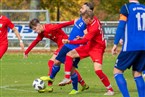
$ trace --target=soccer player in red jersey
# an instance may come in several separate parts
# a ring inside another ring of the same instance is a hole
[[[72,83],[73,85],[73,89],[72,94],[76,94],[74,92],[78,93],[76,89],[77,89],[77,83],[78,83],[75,77],[77,78],[77,75],[73,75],[76,73],[74,73],[75,67],[72,66],[73,58],[77,58],[80,57],[82,59],[88,57],[89,55],[94,63],[94,69],[97,76],[98,74],[98,76],[104,85],[106,87],[107,91],[104,95],[114,95],[114,92],[112,87],[106,75],[103,73],[102,68],[102,64],[103,56],[106,46],[106,40],[105,42],[104,37],[102,29],[100,22],[94,15],[92,11],[86,11],[82,16],[84,21],[87,25],[87,29],[88,33],[86,34],[84,38],[77,40],[68,40],[64,39],[63,41],[64,43],[77,44],[84,44],[84,45],[77,48],[67,53],[65,64],[65,66],[66,66],[70,67],[71,77],[71,78],[74,83]]]
[[[19,40],[21,49],[24,50],[24,45],[22,40],[18,31],[14,26],[15,25],[11,22],[12,21],[5,16],[4,15],[0,15],[0,59],[1,59],[7,50],[8,48],[8,37],[7,39],[8,31],[8,27],[13,30],[18,39]]]
[[[34,19],[32,20],[31,20],[29,24],[30,28],[34,30],[37,34],[38,32],[38,36],[37,37],[31,44],[27,49],[25,52],[24,57],[26,58],[28,57],[28,53],[32,50],[32,48],[36,46],[38,42],[42,40],[44,37],[50,39],[56,43],[58,47],[58,49],[54,52],[53,56],[49,59],[48,64],[49,69],[48,76],[51,74],[54,61],[59,51],[64,44],[62,43],[62,39],[68,39],[68,35],[66,34],[65,33],[61,28],[74,24],[74,21],[67,22],[58,24],[41,24],[38,19]],[[40,92],[52,92],[53,90],[53,88],[51,87],[45,87],[47,88],[37,91]],[[48,81],[48,86],[51,86],[52,84],[52,82]],[[80,78],[82,81],[81,75]]]

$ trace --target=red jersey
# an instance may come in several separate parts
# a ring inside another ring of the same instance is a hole
[[[83,39],[79,40],[74,40],[70,41],[70,44],[85,44],[87,41],[89,46],[90,44],[90,49],[95,48],[99,48],[97,49],[102,48],[104,49],[106,46],[106,41],[104,40],[104,36],[101,25],[100,21],[95,17],[94,16],[94,20],[91,24],[87,25],[87,30],[88,32]]]
[[[12,29],[14,28],[14,24],[5,16],[0,16],[0,45],[3,44],[8,44],[8,40],[7,36],[8,32],[8,27]]]
[[[62,40],[63,39],[67,39],[68,37],[68,36],[61,28],[74,24],[74,21],[72,21],[68,22],[59,24],[47,24],[43,25],[44,29],[44,31],[42,33],[38,34],[37,38],[35,39],[25,52],[25,54],[28,54],[31,49],[40,41],[45,37],[46,38],[48,38],[56,43],[58,47],[62,46],[63,45]]]
[[[84,38],[88,40],[89,40],[90,46],[90,47],[103,48],[101,47],[105,48],[106,46],[106,42],[104,38],[104,35],[100,21],[95,17],[94,16],[94,21],[92,23],[87,26],[87,30],[88,32]]]

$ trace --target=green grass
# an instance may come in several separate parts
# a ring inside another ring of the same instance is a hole
[[[102,95],[106,92],[106,90],[97,76],[95,75],[92,62],[89,58],[82,60],[79,64],[79,70],[83,78],[90,87],[89,90],[80,93],[76,95],[68,95],[68,94],[71,90],[72,86],[68,85],[63,87],[59,87],[58,84],[63,78],[64,73],[63,70],[63,64],[60,71],[56,77],[53,88],[55,92],[51,93],[39,93],[33,89],[32,84],[33,80],[41,76],[47,75],[48,70],[47,63],[48,59],[52,56],[48,53],[44,54],[38,53],[31,53],[28,58],[29,59],[23,59],[23,55],[19,53],[11,54],[6,53],[3,58],[0,62],[0,82],[1,80],[0,87],[0,97],[69,97],[96,97],[107,97]],[[113,69],[116,56],[112,56],[111,53],[105,53],[104,59],[103,70],[108,77],[115,91],[115,93],[114,97],[122,97],[121,93],[120,93],[113,77]],[[128,83],[128,88],[130,92],[131,97],[137,97],[137,92],[136,88],[135,83],[132,76],[131,70],[127,70],[127,72],[125,72],[125,76]]]

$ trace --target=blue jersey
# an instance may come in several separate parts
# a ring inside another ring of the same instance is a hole
[[[122,49],[124,51],[130,51],[145,50],[145,5],[144,5],[137,3],[132,3],[134,2],[126,4],[123,6],[122,7],[120,12],[127,17],[126,26],[124,36],[124,41]]]
[[[80,37],[84,36],[84,30],[86,29],[86,25],[83,20],[81,16],[74,25],[72,31],[71,31],[68,39],[70,40],[74,40],[77,36],[81,36]],[[72,44],[66,44],[64,45],[71,49],[73,49],[79,46],[80,45]]]

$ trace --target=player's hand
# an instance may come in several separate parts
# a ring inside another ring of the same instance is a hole
[[[22,42],[20,42],[20,46],[22,51],[24,51],[24,43]]]
[[[114,45],[112,49],[112,55],[118,54],[117,53],[117,45]]]
[[[26,58],[28,58],[28,54],[23,53],[23,57]]]
[[[75,36],[77,37],[73,40],[79,40],[83,38],[79,36]]]
[[[62,39],[62,43],[66,44],[70,42],[69,41],[68,39]]]
[[[120,39],[119,43],[122,45],[123,45],[123,39]]]
[[[87,29],[85,29],[84,32],[85,36],[88,32]]]

